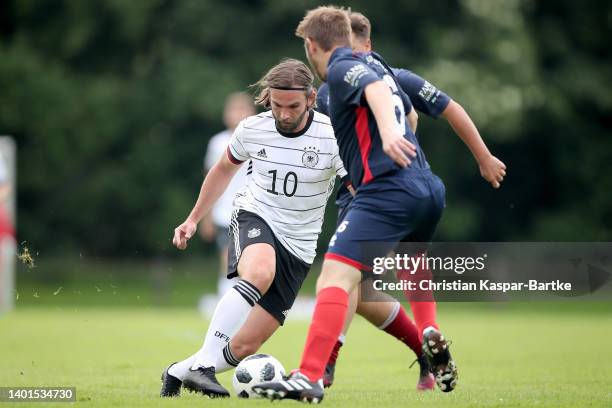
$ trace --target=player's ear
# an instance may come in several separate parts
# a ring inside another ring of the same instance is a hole
[[[308,109],[311,109],[315,107],[316,103],[317,92],[314,86],[310,94],[307,98],[307,105]]]
[[[305,39],[305,47],[307,51],[311,54],[315,51],[316,51],[316,42],[315,42],[309,37]]]

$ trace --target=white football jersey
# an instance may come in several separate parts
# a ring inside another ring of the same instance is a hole
[[[265,220],[281,243],[292,253],[305,262],[311,264],[316,254],[317,240],[321,230],[326,202],[333,189],[336,174],[343,179],[347,174],[339,155],[338,148],[329,117],[313,111],[304,130],[295,134],[282,134],[276,129],[274,117],[270,111],[249,117],[241,122],[234,132],[227,149],[228,158],[236,164],[248,161],[246,186],[235,196],[234,207],[257,214]]]

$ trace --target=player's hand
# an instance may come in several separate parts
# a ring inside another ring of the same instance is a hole
[[[500,160],[493,155],[489,155],[484,159],[479,162],[479,166],[480,172],[483,178],[488,182],[495,188],[499,188],[506,174],[506,165]]]
[[[408,167],[411,163],[411,158],[416,157],[416,146],[406,139],[401,133],[394,131],[395,132],[390,132],[385,135],[381,134],[383,145],[383,151],[395,162],[402,167]]]
[[[195,233],[197,228],[197,224],[189,220],[187,220],[180,225],[174,230],[173,245],[179,249],[184,250],[187,246],[187,242]]]

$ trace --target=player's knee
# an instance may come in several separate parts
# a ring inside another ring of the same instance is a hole
[[[316,283],[316,291],[318,294],[318,292],[326,287],[326,280],[322,272],[318,277]]]
[[[323,266],[322,270],[317,280],[317,292],[328,287],[339,287],[349,292],[358,284],[361,276],[361,274],[359,270],[351,266],[338,262],[325,260]]]
[[[360,300],[357,304],[356,313],[377,326],[383,323],[388,315],[388,314],[385,308],[387,305],[381,302],[374,301],[372,302],[367,302]],[[380,320],[382,315],[382,321]]]
[[[246,280],[259,289],[262,294],[266,292],[272,283],[275,275],[275,259],[262,259],[245,266],[244,270],[240,273],[241,278]]]
[[[231,349],[232,353],[236,359],[241,360],[251,355],[256,353],[259,349],[260,345],[257,341],[249,340],[232,340],[231,345]]]
[[[327,287],[334,286],[339,286],[338,276],[334,276],[333,270],[329,268],[324,267],[321,272],[317,279],[317,283],[316,288],[317,292]]]
[[[362,317],[366,317],[370,309],[369,308],[370,305],[365,302],[361,299],[357,302],[356,309],[356,313]]]

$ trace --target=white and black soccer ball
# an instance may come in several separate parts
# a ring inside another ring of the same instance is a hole
[[[285,370],[281,363],[275,358],[266,354],[255,354],[244,358],[235,369],[232,381],[234,389],[238,397],[243,398],[258,398],[259,396],[252,391],[252,387],[261,383],[271,381],[281,381],[285,375]]]

